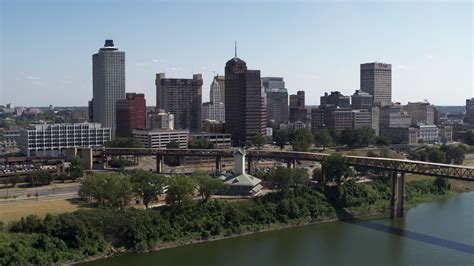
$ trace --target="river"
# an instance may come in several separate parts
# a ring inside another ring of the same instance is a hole
[[[376,217],[355,222],[336,222],[311,225],[249,235],[228,239],[172,248],[144,254],[126,254],[115,257],[89,262],[83,265],[116,265],[120,266],[157,265],[197,265],[216,266],[227,265],[231,266],[250,265],[292,266],[307,265],[474,265],[474,191],[418,205],[407,210],[405,217],[394,220],[384,217]]]

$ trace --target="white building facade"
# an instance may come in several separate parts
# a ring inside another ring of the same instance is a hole
[[[88,147],[101,147],[107,142],[111,140],[111,128],[103,127],[98,123],[75,123],[73,124],[63,123],[61,124],[32,124],[25,128],[20,130],[19,144],[21,153],[27,156],[52,157],[63,156],[67,148]]]
[[[143,144],[145,148],[166,148],[166,145],[171,142],[176,142],[179,144],[179,148],[185,149],[188,146],[189,130],[166,130],[155,129],[151,130],[133,130],[133,137],[138,140]]]

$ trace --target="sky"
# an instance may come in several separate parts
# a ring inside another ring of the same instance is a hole
[[[238,57],[246,61],[248,68],[261,70],[261,76],[279,76],[284,77],[289,94],[305,89],[307,105],[317,105],[323,92],[338,91],[350,96],[359,86],[360,64],[374,61],[392,64],[392,100],[403,103],[427,100],[435,105],[464,105],[466,98],[474,97],[473,56],[473,1],[253,1],[247,0],[235,1],[225,0],[205,1],[99,0],[0,0],[1,21],[0,28],[0,104],[12,103],[16,106],[86,106],[92,95],[92,57],[104,44],[104,39],[113,39],[116,47],[126,52],[126,92],[144,92],[149,106],[155,105],[155,73],[165,72],[167,77],[192,78],[193,73],[203,73],[203,102],[209,100],[209,87],[215,74],[223,74],[226,61],[234,56],[234,42],[237,41]]]

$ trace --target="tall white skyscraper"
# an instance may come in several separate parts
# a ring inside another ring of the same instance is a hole
[[[114,45],[113,40],[106,40],[103,48],[100,48],[99,52],[93,55],[93,101],[92,99],[93,122],[101,123],[103,127],[111,127],[112,135],[115,136],[116,124],[116,102],[120,99],[125,99],[125,52],[119,51]]]
[[[219,76],[215,76],[213,81],[210,87],[210,102],[203,103],[202,110],[202,119],[204,120],[208,119],[209,120],[213,120],[221,122],[225,122],[225,105],[221,101],[221,88],[218,79]]]

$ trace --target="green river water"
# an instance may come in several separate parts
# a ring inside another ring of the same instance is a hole
[[[474,265],[474,191],[418,205],[408,210],[404,218],[392,220],[386,217],[373,218],[355,222],[337,222],[318,224],[260,233],[240,237],[173,248],[142,254],[126,254],[110,258],[89,262],[83,265],[110,265],[127,266],[150,265],[199,265],[214,266],[227,265],[231,266],[250,265],[288,266],[309,265]]]

